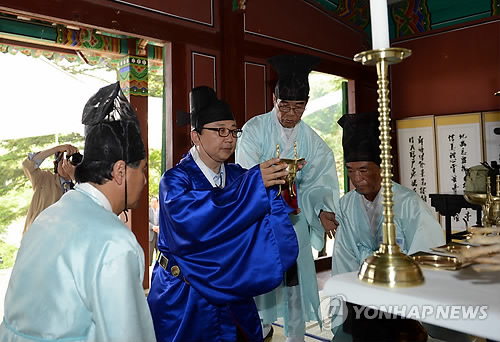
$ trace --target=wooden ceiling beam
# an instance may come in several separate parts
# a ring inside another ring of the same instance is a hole
[[[86,28],[93,28],[115,34],[126,35],[163,42],[167,41],[182,43],[220,48],[220,32],[215,28],[205,25],[199,29],[200,24],[195,24],[186,20],[179,19],[158,13],[137,8],[111,1],[85,0],[72,0],[68,7],[68,2],[60,1],[51,2],[51,6],[47,6],[45,2],[33,0],[2,0],[0,11],[6,12],[46,21]]]

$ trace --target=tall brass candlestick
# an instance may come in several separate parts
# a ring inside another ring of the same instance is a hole
[[[392,172],[390,137],[390,116],[388,78],[388,66],[400,62],[411,55],[411,50],[400,48],[386,48],[382,49],[366,51],[355,55],[354,60],[360,62],[364,65],[376,65],[378,80],[378,93],[381,151],[381,163],[383,198],[383,213],[384,217],[383,228],[383,241],[379,248],[379,250],[365,260],[358,274],[360,280],[371,284],[389,287],[409,287],[423,284],[424,278],[421,269],[414,260],[402,252],[396,241],[393,207]]]

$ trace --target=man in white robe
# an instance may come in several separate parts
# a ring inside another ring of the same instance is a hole
[[[0,341],[156,341],[151,316],[142,286],[144,271],[144,253],[133,234],[117,215],[128,208],[136,207],[145,183],[146,156],[138,121],[135,113],[116,83],[102,89],[90,99],[85,108],[82,121],[89,129],[85,140],[84,159],[76,168],[75,177],[78,183],[74,190],[67,193],[57,202],[41,213],[23,238],[7,290],[3,322],[0,326]]]
[[[264,337],[270,329],[270,323],[274,322],[280,317],[284,317],[286,341],[304,341],[305,321],[317,320],[321,324],[319,313],[319,295],[315,268],[311,246],[319,251],[323,248],[325,232],[332,238],[338,225],[335,219],[335,209],[338,204],[339,188],[333,153],[326,143],[306,124],[301,119],[307,103],[309,91],[308,74],[319,63],[319,58],[308,56],[291,56],[283,55],[270,58],[271,66],[280,73],[273,97],[274,107],[272,111],[253,118],[244,125],[242,135],[237,144],[235,161],[244,167],[249,168],[277,156],[277,147],[279,143],[280,158],[304,158],[306,163],[302,170],[298,172],[295,181],[297,197],[291,197],[292,201],[297,200],[298,214],[290,215],[299,243],[299,254],[295,267],[286,272],[285,279],[279,288],[255,299],[264,328]]]

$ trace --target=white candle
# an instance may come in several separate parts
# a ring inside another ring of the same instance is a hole
[[[389,40],[388,10],[387,4],[387,0],[370,0],[370,14],[371,22],[372,44],[372,49],[382,49],[390,47]]]

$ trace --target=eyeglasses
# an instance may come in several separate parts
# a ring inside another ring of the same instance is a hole
[[[237,138],[241,137],[242,133],[242,129],[233,129],[233,130],[226,128],[221,127],[221,128],[202,127],[202,129],[210,130],[213,131],[217,131],[219,136],[222,137],[228,137],[230,133],[233,136],[231,137]]]
[[[305,104],[303,105],[298,105],[294,107],[292,107],[286,102],[284,102],[278,101],[277,104],[278,109],[283,113],[287,113],[293,110],[294,113],[300,115],[304,113],[305,109]]]

